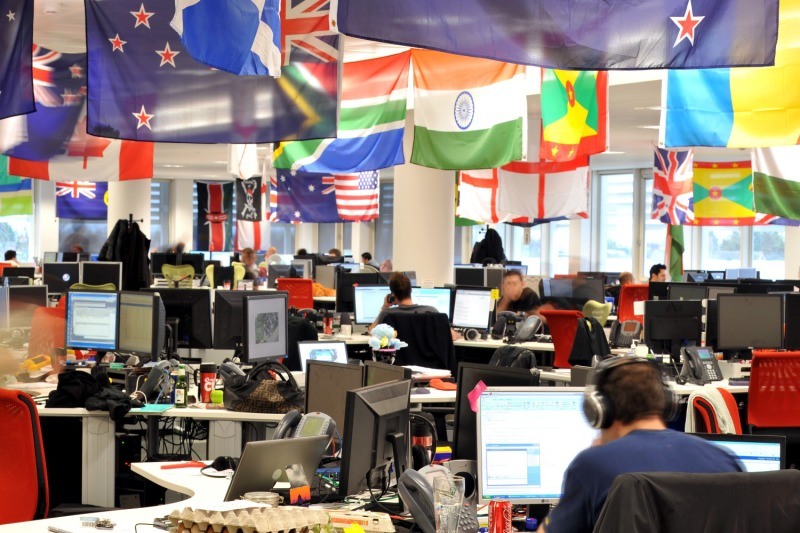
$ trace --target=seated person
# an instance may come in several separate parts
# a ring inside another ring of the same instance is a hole
[[[245,274],[244,279],[254,281],[254,286],[258,286],[260,273],[257,265],[256,264],[256,255],[254,250],[248,247],[242,250],[240,257],[242,263],[245,268]]]
[[[518,270],[507,270],[503,277],[502,295],[496,307],[496,312],[508,311],[512,311],[516,313],[521,313],[527,316],[534,314],[541,304],[538,296],[531,288],[525,287],[522,275]]]
[[[676,401],[665,394],[661,373],[657,366],[645,359],[626,357],[616,357],[602,362],[597,368],[595,393],[600,395],[604,405],[605,416],[597,417],[601,435],[595,445],[583,451],[575,458],[566,471],[563,484],[564,492],[559,504],[552,510],[539,529],[539,533],[590,533],[595,525],[614,479],[622,473],[653,472],[717,473],[742,471],[742,467],[735,458],[724,450],[695,436],[668,429],[664,419],[667,403]],[[590,416],[599,412],[591,406],[596,405],[591,396],[585,400],[584,409]]]
[[[654,264],[649,271],[650,275],[649,281],[663,282],[667,281],[667,269],[666,265],[662,264]]]
[[[607,296],[613,297],[615,305],[618,305],[619,301],[619,295],[622,287],[625,285],[634,283],[634,278],[632,273],[628,272],[623,272],[619,275],[617,284],[606,286],[608,287],[606,291]]]

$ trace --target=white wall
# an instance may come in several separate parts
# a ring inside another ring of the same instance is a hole
[[[171,246],[181,241],[186,244],[187,250],[191,250],[193,246],[193,226],[194,222],[193,201],[194,181],[190,180],[176,180],[171,180],[170,201],[170,229],[169,242]]]
[[[144,220],[138,223],[139,227],[143,234],[149,238],[151,221],[151,180],[130,180],[131,181],[108,182],[108,193],[109,197],[107,219],[109,234],[120,219],[128,219],[131,214],[134,220]]]

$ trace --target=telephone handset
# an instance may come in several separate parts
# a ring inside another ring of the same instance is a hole
[[[635,320],[627,320],[623,322],[615,321],[612,325],[609,335],[609,343],[619,348],[628,348],[632,346],[633,340],[637,340],[641,337],[642,324]]]
[[[723,379],[721,369],[710,347],[701,347],[693,346],[681,348],[681,355],[683,362],[683,366],[680,374],[676,379],[676,383],[681,384],[688,382],[700,385],[714,381],[720,381]]]
[[[398,489],[402,501],[413,517],[416,525],[425,533],[436,533],[433,494],[433,478],[440,476],[452,476],[451,472],[446,468],[440,465],[428,465],[418,471],[411,469],[406,469],[398,480]],[[465,497],[465,502],[460,510],[458,529],[458,533],[473,533],[478,530],[477,508],[473,503],[467,502]]]
[[[274,433],[273,439],[282,439],[300,437],[317,436],[326,435],[332,438],[336,432],[336,425],[332,418],[324,413],[316,412],[308,413],[304,415],[295,410],[290,410],[282,419],[278,425]]]

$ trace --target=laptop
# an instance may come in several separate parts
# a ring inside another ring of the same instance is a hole
[[[743,466],[746,472],[776,471],[786,468],[786,436],[756,435],[714,434],[695,433],[700,437],[726,449],[736,457]]]
[[[273,440],[253,441],[246,443],[240,462],[233,476],[224,501],[231,501],[241,498],[245,493],[259,491],[271,491],[277,482],[289,482],[284,469],[295,464],[301,464],[309,485],[313,485],[317,468],[327,447],[330,437],[324,435],[320,436]]]
[[[298,348],[302,371],[306,373],[307,363],[308,360],[316,361],[333,362],[346,364],[348,360],[346,344],[344,341],[299,341]]]

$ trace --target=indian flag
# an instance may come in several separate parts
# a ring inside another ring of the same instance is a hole
[[[405,125],[409,63],[410,51],[381,58],[343,64],[342,88],[337,139],[294,141],[281,143],[273,153],[274,167],[305,172],[343,174],[375,170],[405,163],[402,144]]]
[[[792,219],[800,219],[800,146],[783,146],[785,147],[757,148],[752,150],[753,187],[755,209],[760,213],[775,215]]]
[[[459,170],[497,168],[511,161],[524,159],[527,105],[524,90],[524,66],[427,50],[412,50],[415,89],[414,138],[411,162],[425,167]]]

